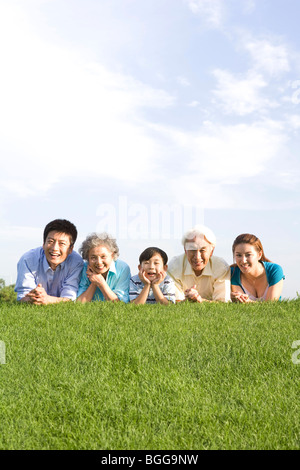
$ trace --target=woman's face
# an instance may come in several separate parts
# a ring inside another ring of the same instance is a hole
[[[113,260],[113,254],[107,247],[103,245],[98,246],[90,249],[88,259],[89,265],[96,274],[100,274],[104,275],[109,271],[111,264]]]
[[[243,243],[236,246],[234,252],[234,256],[236,263],[240,269],[242,273],[250,273],[254,271],[257,267],[258,263],[262,255],[262,251],[258,252],[254,246],[246,243]]]

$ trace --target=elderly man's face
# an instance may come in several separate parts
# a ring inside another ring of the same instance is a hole
[[[185,252],[188,260],[193,270],[198,277],[200,275],[207,264],[214,251],[214,246],[209,243],[205,238],[196,237],[190,240],[185,243]]]

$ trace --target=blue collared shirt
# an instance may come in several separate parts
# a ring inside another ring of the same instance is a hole
[[[122,302],[129,303],[129,289],[130,279],[131,275],[129,266],[125,262],[121,260],[117,259],[116,261],[112,261],[110,268],[107,274],[106,280],[107,284],[110,288],[117,296]],[[90,284],[91,284],[87,276],[86,272],[88,265],[86,261],[83,268],[80,282],[77,297],[78,297],[87,290]],[[104,301],[105,299],[100,289],[97,287],[94,295],[92,301]]]
[[[77,293],[80,277],[84,262],[80,255],[74,251],[69,255],[64,262],[57,266],[55,271],[52,270],[47,261],[43,248],[39,247],[31,250],[24,254],[20,259],[17,266],[17,279],[15,289],[17,293],[17,299],[20,300],[39,284],[41,284],[49,296],[68,298],[72,300],[76,300]]]

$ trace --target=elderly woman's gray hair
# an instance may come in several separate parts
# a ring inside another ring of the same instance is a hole
[[[205,238],[211,245],[215,246],[216,244],[216,238],[213,232],[207,227],[203,225],[196,225],[195,227],[191,229],[186,232],[185,233],[182,238],[182,243],[184,247],[186,243],[186,242],[192,240],[196,237]]]
[[[84,241],[79,249],[79,253],[81,254],[82,258],[88,261],[89,253],[90,249],[100,246],[105,246],[113,255],[113,259],[116,260],[119,255],[119,249],[115,238],[105,232],[101,233],[92,233],[86,237],[85,241]]]

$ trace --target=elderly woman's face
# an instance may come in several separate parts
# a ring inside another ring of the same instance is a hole
[[[96,274],[100,274],[105,275],[109,271],[111,264],[113,260],[113,254],[107,247],[103,245],[98,246],[90,249],[88,258],[89,264],[92,269]]]

